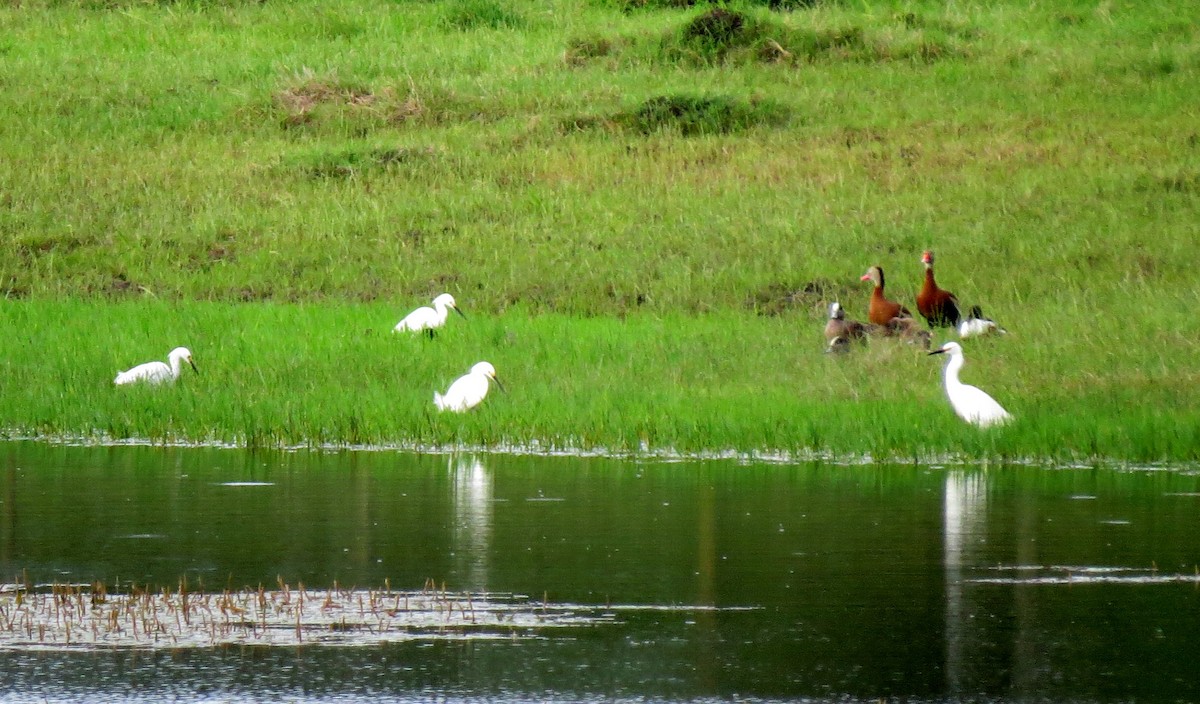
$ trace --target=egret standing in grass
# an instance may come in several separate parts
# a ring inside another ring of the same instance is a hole
[[[169,364],[158,361],[143,363],[123,372],[119,372],[114,380],[114,384],[121,385],[143,382],[151,384],[160,384],[166,382],[174,382],[181,374],[182,363],[185,361],[198,373],[192,358],[191,352],[186,347],[179,347],[172,350],[168,356]]]
[[[452,383],[445,394],[434,393],[434,402],[439,411],[465,412],[482,402],[489,389],[489,381],[494,381],[503,392],[503,387],[496,376],[496,371],[492,364],[485,361],[474,364],[469,373],[459,378]]]
[[[944,368],[944,383],[946,394],[955,413],[967,423],[983,428],[1008,422],[1013,417],[1006,411],[989,394],[974,386],[963,384],[959,379],[959,372],[964,364],[965,360],[962,348],[957,342],[947,342],[940,348],[927,354],[947,354],[949,359]]]
[[[452,309],[465,319],[465,315],[457,306],[454,297],[448,293],[443,293],[435,298],[432,303],[432,307],[426,306],[418,308],[410,313],[394,327],[394,332],[418,332],[425,331],[432,339],[436,328],[443,326],[447,319],[449,310]]]

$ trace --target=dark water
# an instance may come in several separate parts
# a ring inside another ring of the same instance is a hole
[[[0,445],[0,581],[173,585],[181,579],[216,590],[291,582],[419,589],[430,578],[452,590],[510,592],[564,604],[679,607],[617,610],[617,621],[510,641],[433,640],[360,647],[241,647],[63,652],[0,651],[0,701],[728,701],[732,700],[1093,702],[1200,701],[1200,477],[1181,471],[1051,470],[1023,467],[962,468],[748,464],[731,461],[676,462],[486,455],[417,455],[391,452],[251,453],[222,449],[81,448],[12,443]]]

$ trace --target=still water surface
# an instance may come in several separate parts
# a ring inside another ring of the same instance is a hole
[[[367,451],[259,453],[207,448],[73,447],[0,443],[0,581],[176,585],[181,577],[212,590],[274,585],[279,578],[317,588],[339,585],[420,589],[430,578],[454,591],[514,593],[549,602],[608,610],[614,619],[519,639],[430,639],[363,647],[247,647],[41,651],[17,648],[0,651],[0,701],[726,701],[731,700],[1085,702],[1200,701],[1200,477],[1181,471],[1051,470],[1026,467],[966,468],[757,464],[729,461],[678,462],[466,454],[438,455]]]

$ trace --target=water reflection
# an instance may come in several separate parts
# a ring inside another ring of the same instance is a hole
[[[521,640],[416,642],[369,648],[195,650],[186,654],[0,652],[0,701],[14,691],[29,701],[144,697],[318,701],[418,700],[444,695],[448,701],[609,700],[699,701],[758,700],[1061,701],[1200,700],[1191,662],[1200,620],[1200,590],[1165,577],[1191,574],[1200,558],[1198,477],[1179,474],[896,466],[764,465],[724,461],[672,463],[606,459],[348,452],[246,453],[165,448],[70,448],[14,444],[0,447],[0,578],[176,586],[182,575],[214,592],[276,585],[276,578],[308,587],[419,589],[431,577],[453,591],[517,593],[611,617]],[[1155,580],[1108,582],[1133,570],[1151,571]],[[1087,581],[1053,580],[1064,566]]]
[[[976,472],[969,473],[959,470],[951,470],[946,473],[944,485],[943,518],[943,539],[945,579],[946,643],[946,670],[948,690],[953,695],[962,695],[968,676],[965,669],[971,653],[975,648],[972,610],[967,601],[964,567],[975,564],[975,547],[985,540],[984,531],[986,507],[986,475]]]
[[[449,457],[449,469],[452,479],[453,525],[452,547],[460,588],[467,591],[488,591],[488,561],[490,552],[494,507],[494,482],[492,474],[485,466],[480,457],[473,455],[455,456]]]

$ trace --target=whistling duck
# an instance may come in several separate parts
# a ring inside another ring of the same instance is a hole
[[[416,332],[425,331],[432,338],[436,328],[443,326],[448,316],[448,310],[452,309],[465,319],[465,315],[457,306],[454,297],[448,293],[443,293],[433,300],[432,307],[426,306],[417,308],[400,321],[394,328],[393,332]]]
[[[907,343],[920,346],[924,349],[928,349],[931,343],[932,335],[929,330],[921,328],[916,320],[910,317],[898,317],[891,320],[887,325],[880,328],[885,336],[892,337],[899,337]]]
[[[864,281],[870,280],[875,284],[869,306],[869,322],[886,327],[893,318],[911,318],[911,313],[899,303],[888,300],[884,295],[885,278],[882,268],[878,266],[871,266],[860,279]]]
[[[1013,417],[1006,411],[989,394],[974,386],[963,384],[959,379],[959,372],[965,362],[962,347],[956,342],[949,342],[928,354],[946,354],[950,357],[944,369],[944,387],[951,406],[957,415],[968,423],[983,428],[1008,422]]]
[[[845,337],[838,336],[829,340],[829,343],[825,351],[826,353],[841,354],[848,353],[850,349],[850,340]]]
[[[439,411],[465,412],[483,401],[489,389],[489,381],[495,382],[500,389],[504,390],[496,375],[496,371],[492,364],[485,361],[475,364],[467,374],[460,377],[452,383],[444,395],[434,391],[434,402]]]
[[[181,374],[182,362],[186,361],[198,374],[190,351],[184,347],[179,347],[172,350],[168,356],[169,364],[159,361],[154,361],[140,364],[117,374],[114,380],[114,384],[121,385],[143,382],[151,384],[160,384],[166,382],[174,382]]]
[[[835,301],[830,304],[829,311],[829,319],[824,332],[827,341],[831,341],[837,338],[841,337],[847,340],[862,339],[873,327],[854,320],[846,320],[844,311],[839,302]]]
[[[956,297],[948,291],[939,288],[935,282],[933,270],[934,256],[932,251],[924,251],[922,258],[925,270],[924,284],[916,298],[919,313],[927,320],[930,327],[957,327],[960,319],[960,314]]]
[[[959,326],[959,330],[960,338],[964,339],[969,337],[985,335],[991,333],[1006,334],[1006,330],[1000,327],[993,320],[983,317],[981,307],[976,305],[971,308],[968,317],[961,322]]]

